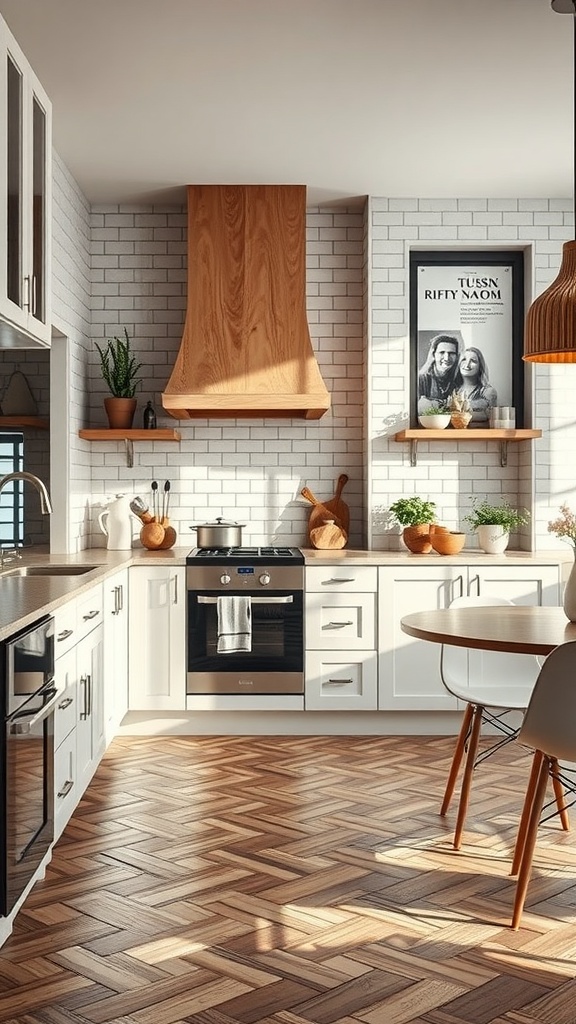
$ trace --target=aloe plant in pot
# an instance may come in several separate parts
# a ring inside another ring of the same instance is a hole
[[[412,553],[428,553],[433,549],[429,537],[429,527],[435,520],[436,503],[414,496],[409,498],[400,498],[390,506],[389,510],[395,522],[403,527],[403,541]]]
[[[135,392],[142,380],[136,376],[142,364],[136,362],[136,358],[132,352],[130,339],[126,328],[124,328],[124,340],[116,337],[108,341],[106,347],[102,349],[96,342],[96,347],[100,357],[100,364],[102,376],[112,396],[103,400],[111,429],[128,429],[132,426],[136,405]]]

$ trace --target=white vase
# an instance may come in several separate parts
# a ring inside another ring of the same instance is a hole
[[[572,622],[576,622],[576,560],[571,569],[565,588],[563,598],[563,609],[568,619]],[[576,549],[575,556],[576,558]]]
[[[484,552],[491,554],[502,554],[506,549],[509,542],[509,532],[499,525],[483,525],[477,527],[477,533],[479,545]]]

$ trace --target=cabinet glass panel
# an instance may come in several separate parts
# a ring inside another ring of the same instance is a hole
[[[32,315],[40,321],[45,323],[45,262],[44,245],[46,234],[45,222],[46,212],[46,114],[35,97],[33,103],[33,184],[32,267]]]
[[[22,140],[22,119],[23,85],[22,75],[9,55],[7,61],[7,239],[7,276],[6,287],[8,299],[22,307],[22,211],[23,207]]]

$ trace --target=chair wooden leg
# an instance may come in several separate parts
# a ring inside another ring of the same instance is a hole
[[[472,776],[476,759],[482,722],[483,706],[472,706],[472,725],[462,783],[454,840],[453,845],[456,850],[461,849],[462,835],[469,805]]]
[[[524,851],[527,830],[532,808],[537,781],[539,776],[544,754],[536,749],[532,761],[531,771],[527,787],[515,845],[512,867],[510,873],[512,876],[518,874]]]
[[[565,796],[564,789],[560,780],[558,777],[559,769],[558,761],[555,758],[550,761],[551,765],[552,781],[555,798],[562,827],[564,831],[570,831],[570,823],[567,808],[565,802]]]
[[[463,755],[473,713],[473,706],[468,704],[465,710],[452,761],[440,813],[441,816],[445,816],[448,810],[454,790]]]
[[[544,755],[541,763],[528,824],[516,890],[512,921],[512,929],[517,930],[520,924],[529,882],[538,829],[550,771],[550,760]]]

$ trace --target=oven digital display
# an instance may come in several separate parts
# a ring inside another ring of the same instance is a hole
[[[240,575],[254,575],[255,571],[254,567],[238,567],[236,572]]]

